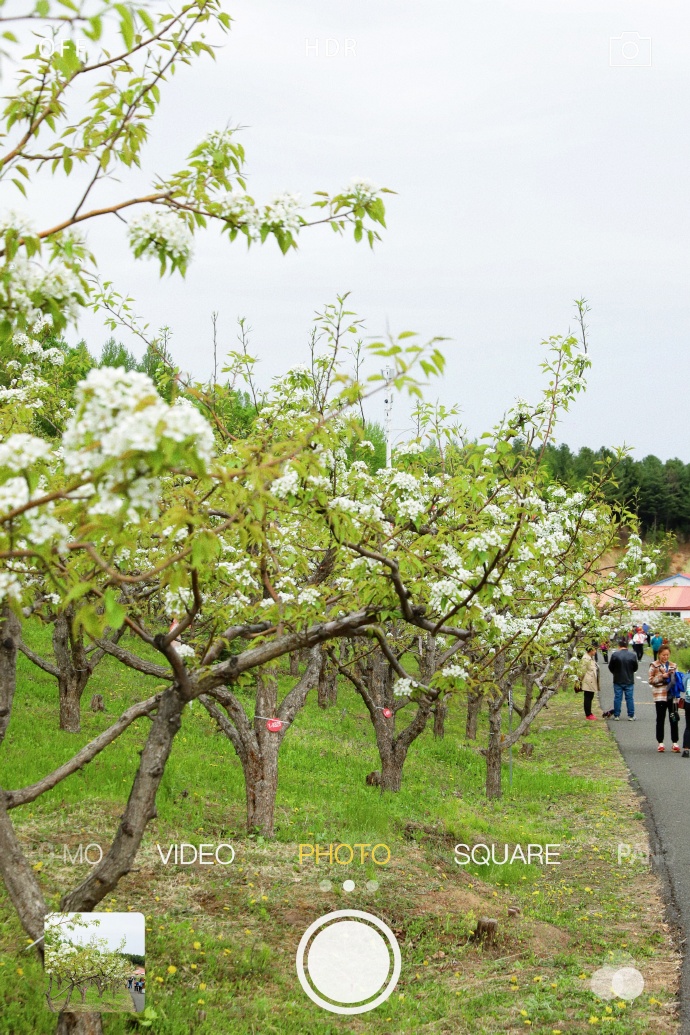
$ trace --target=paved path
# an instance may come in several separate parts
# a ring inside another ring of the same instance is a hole
[[[690,1035],[690,956],[686,953],[685,932],[690,930],[690,839],[688,833],[685,803],[690,785],[690,759],[671,752],[671,740],[667,722],[664,754],[658,753],[655,732],[655,710],[650,686],[647,681],[651,654],[648,648],[638,670],[635,688],[635,703],[636,723],[628,722],[624,698],[620,722],[608,721],[636,785],[647,800],[651,851],[660,860],[656,868],[664,883],[671,919],[682,931],[684,958],[681,980],[681,1003],[682,1035]],[[613,707],[613,692],[612,677],[600,655],[601,703],[603,711]],[[680,736],[681,747],[685,720],[681,710]]]
[[[129,990],[130,995],[134,1003],[135,1009],[138,1012],[142,1012],[145,1007],[145,994],[140,993],[136,992],[132,989]]]

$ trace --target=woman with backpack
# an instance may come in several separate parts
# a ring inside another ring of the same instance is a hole
[[[652,662],[650,666],[648,680],[652,690],[656,711],[656,734],[659,752],[664,752],[665,719],[668,711],[673,752],[681,752],[678,743],[678,730],[679,722],[676,689],[676,681],[677,665],[670,660],[670,648],[664,644],[659,652],[658,660]]]

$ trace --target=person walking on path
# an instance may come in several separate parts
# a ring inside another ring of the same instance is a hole
[[[651,646],[653,653],[653,657],[654,661],[656,661],[663,642],[662,635],[656,633],[651,636]]]
[[[670,660],[670,649],[666,646],[662,646],[657,661],[653,661],[650,666],[648,680],[652,690],[656,711],[656,735],[659,752],[664,752],[665,717],[668,711],[673,752],[681,752],[678,743],[678,716],[677,703],[674,692],[675,676],[677,665]]]
[[[644,653],[644,648],[646,641],[646,636],[641,627],[638,626],[633,634],[632,641],[632,647],[637,656],[639,662],[641,661]]]
[[[601,642],[599,650],[601,650],[604,662],[608,664],[609,659],[608,655],[609,649],[609,643],[606,639]]]
[[[634,721],[635,717],[634,700],[634,674],[638,668],[638,658],[635,652],[628,648],[628,639],[626,635],[622,635],[618,641],[619,649],[612,653],[608,666],[613,676],[614,692],[614,699],[613,720],[620,721],[623,695],[625,695],[627,715],[629,721]]]
[[[592,704],[595,695],[599,690],[599,669],[595,659],[596,657],[596,646],[592,646],[588,648],[581,661],[579,672],[584,701],[584,711],[586,719],[595,720],[599,717],[592,715]]]

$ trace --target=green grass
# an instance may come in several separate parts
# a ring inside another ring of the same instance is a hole
[[[79,993],[74,991],[69,1004],[69,1011],[75,1013],[104,1012],[134,1012],[135,1008],[132,998],[126,988],[115,994],[109,990],[104,992],[103,996],[99,995],[97,988],[88,987],[83,1003]],[[53,1003],[56,1012],[64,1010],[67,992],[60,998],[54,998]]]
[[[627,783],[625,768],[604,723],[585,723],[576,696],[557,698],[542,715],[532,736],[534,757],[515,755],[512,789],[504,766],[504,799],[488,803],[483,795],[484,761],[465,739],[462,703],[452,706],[445,739],[438,742],[428,730],[411,748],[400,794],[383,796],[363,780],[378,764],[373,731],[361,700],[342,684],[337,706],[322,712],[313,695],[287,735],[281,755],[275,841],[244,836],[243,774],[231,746],[197,703],[187,710],[157,799],[158,818],[150,824],[136,868],[98,909],[143,911],[147,918],[147,1013],[153,1033],[210,1035],[392,1033],[586,1032],[600,1026],[615,1035],[679,1031],[675,1011],[676,960],[652,875],[642,864],[617,865],[617,844],[645,841],[638,800]],[[12,816],[52,906],[87,873],[87,866],[64,864],[61,845],[100,842],[105,848],[117,825],[149,722],[144,719],[80,773]],[[306,998],[295,977],[294,956],[301,933],[320,915],[342,907],[375,912],[397,933],[404,964],[398,987],[385,1005],[361,1017],[343,1018],[321,1011]],[[155,681],[128,672],[109,659],[100,666],[85,694],[103,693],[108,714],[84,712],[81,735],[58,732],[55,682],[23,660],[11,732],[0,755],[0,785],[11,789],[32,782],[92,738]],[[5,895],[0,894],[0,1035],[40,1035],[53,1031],[55,1022],[40,999],[43,977]],[[453,848],[456,843],[560,843],[561,866],[456,866]],[[588,980],[613,952],[630,955],[648,982],[645,994],[633,1003],[605,1003],[592,995]],[[390,866],[298,863],[299,843],[388,843],[392,853]],[[215,842],[230,840],[237,856],[232,867],[162,867],[155,847],[176,841]],[[485,950],[467,940],[479,915],[499,918],[499,943]],[[141,1017],[103,1015],[107,1035],[137,1030]],[[48,650],[46,630],[30,629],[31,642]],[[345,878],[355,880],[356,890],[348,895],[340,888]],[[325,876],[334,883],[330,893],[318,889]],[[381,885],[375,893],[363,888],[373,878]],[[41,843],[57,846],[53,854],[35,848]],[[519,907],[519,916],[508,918],[508,907]]]

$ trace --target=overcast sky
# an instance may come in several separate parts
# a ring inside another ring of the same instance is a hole
[[[106,939],[109,949],[116,950],[124,936],[126,940],[122,951],[127,954],[145,955],[145,919],[143,913],[132,913],[91,913],[53,914],[54,919],[59,920],[67,916],[73,917],[80,916],[86,925],[65,932],[65,939],[75,944],[88,944],[94,939]],[[47,917],[47,922],[50,923],[51,917]]]
[[[250,192],[261,201],[286,188],[309,198],[313,189],[337,190],[359,175],[399,192],[388,200],[388,230],[373,252],[320,227],[302,234],[299,251],[283,258],[274,243],[250,250],[212,234],[197,239],[195,262],[186,278],[157,279],[157,263],[132,261],[124,244],[123,226],[115,219],[92,226],[89,239],[101,256],[101,272],[138,299],[138,310],[152,326],[170,325],[175,360],[202,378],[211,372],[211,310],[219,310],[221,346],[233,347],[236,317],[247,317],[264,379],[303,359],[312,312],[346,290],[371,335],[411,329],[425,337],[447,335],[448,374],[430,394],[459,405],[471,433],[484,431],[518,394],[533,399],[540,384],[541,339],[572,327],[572,299],[583,294],[590,302],[592,370],[589,391],[560,428],[559,437],[574,446],[630,444],[639,458],[649,453],[690,461],[682,388],[689,383],[689,185],[690,7],[675,0],[440,0],[427,4],[405,0],[298,0],[282,5],[238,0],[225,6],[236,21],[215,62],[203,60],[180,72],[169,85],[143,169],[147,176],[176,169],[197,140],[211,129],[240,123],[248,158]],[[108,334],[91,316],[80,327],[96,352]],[[393,417],[396,430],[408,425],[409,403],[399,399]],[[624,46],[623,33],[639,33],[638,49]]]

